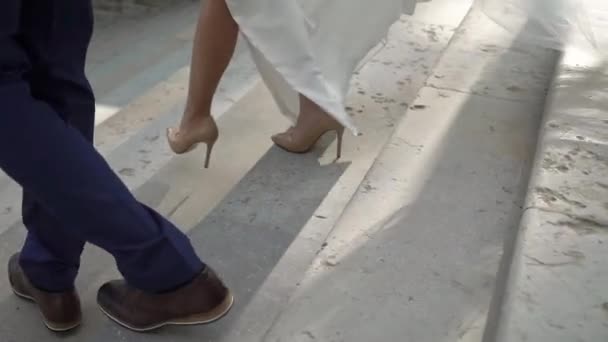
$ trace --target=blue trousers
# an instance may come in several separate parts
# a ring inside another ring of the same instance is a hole
[[[33,284],[48,291],[62,291],[73,288],[85,242],[95,244],[113,255],[120,271],[131,285],[146,291],[164,291],[186,283],[206,267],[197,256],[187,237],[168,221],[151,209],[138,202],[93,147],[95,99],[84,71],[86,55],[93,28],[92,0],[2,0],[0,7],[0,168],[23,187],[23,220],[28,233],[21,255],[21,265]]]

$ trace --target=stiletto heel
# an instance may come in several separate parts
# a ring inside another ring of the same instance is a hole
[[[183,154],[194,150],[199,144],[203,143],[207,145],[207,150],[205,160],[205,168],[208,168],[210,163],[210,158],[213,147],[219,137],[219,133],[215,121],[211,116],[205,118],[196,126],[183,131],[176,130],[172,128],[167,129],[167,140],[172,151],[177,154]]]
[[[343,142],[344,131],[344,127],[342,127],[336,130],[337,138],[337,154],[336,159],[340,159],[341,158]]]
[[[215,141],[208,143],[207,144],[207,148],[205,160],[204,167],[205,169],[209,168],[211,154],[215,143]]]

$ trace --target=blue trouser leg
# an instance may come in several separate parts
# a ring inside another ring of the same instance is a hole
[[[22,0],[24,9],[21,18],[20,41],[30,60],[31,68],[26,75],[30,85],[32,96],[47,103],[71,126],[80,132],[87,141],[93,142],[95,99],[84,72],[85,57],[93,25],[88,1],[83,1],[76,5],[66,2],[63,8],[54,1]],[[34,283],[51,291],[59,291],[72,287],[78,272],[81,256],[85,241],[64,230],[60,221],[46,210],[33,194],[24,190],[22,210],[23,221],[28,230],[26,241],[21,253],[20,263]],[[78,25],[79,30],[71,32]],[[60,11],[63,15],[55,15]]]
[[[59,291],[72,287],[78,268],[81,251],[85,241],[95,244],[111,253],[115,258],[120,271],[131,284],[143,290],[160,291],[168,289],[192,279],[204,266],[195,253],[187,237],[157,213],[137,202],[91,144],[94,118],[94,100],[84,73],[84,62],[92,24],[90,0],[8,0],[7,8],[19,13],[0,13],[0,167],[24,188],[24,221],[28,229],[28,237],[22,252],[22,266],[35,285],[46,289]],[[16,23],[9,18],[20,18]]]

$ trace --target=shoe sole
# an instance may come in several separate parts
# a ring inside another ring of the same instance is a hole
[[[210,318],[208,313],[195,315],[189,317],[163,322],[149,327],[141,328],[134,327],[125,322],[122,321],[106,311],[101,305],[98,305],[103,314],[104,314],[113,321],[122,326],[130,330],[141,333],[156,330],[166,326],[183,326],[206,325],[217,321],[226,316],[233,306],[234,304],[234,297],[230,292],[222,303],[212,311],[221,311]]]
[[[43,318],[43,322],[46,327],[51,331],[60,333],[69,331],[75,329],[81,325],[81,321],[68,325],[63,326],[55,325],[44,318],[41,311],[39,310]],[[13,292],[16,296],[20,298],[34,303],[39,307],[38,303],[36,301],[32,296],[22,293],[21,293],[11,286]]]

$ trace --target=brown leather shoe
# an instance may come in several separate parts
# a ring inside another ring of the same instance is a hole
[[[107,283],[100,288],[97,299],[100,308],[108,317],[126,328],[140,332],[150,331],[166,325],[190,325],[207,324],[215,321],[227,314],[233,304],[234,300],[230,292],[224,285],[215,272],[207,267],[204,271],[191,282],[176,290],[171,292],[156,294],[145,292],[129,286],[124,280],[114,281]]]
[[[79,298],[75,290],[58,293],[52,293],[41,290],[33,286],[23,271],[19,263],[19,254],[15,254],[11,258],[8,265],[9,279],[13,292],[20,297],[35,302],[38,306],[42,314],[44,323],[48,329],[57,332],[64,332],[76,328],[81,324],[82,318],[80,303]]]

